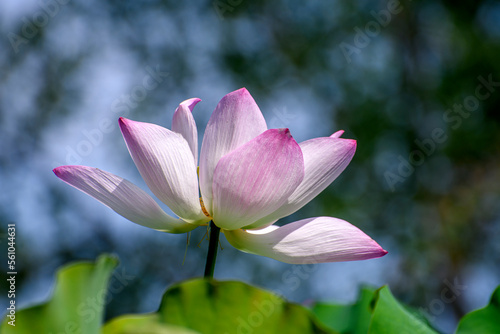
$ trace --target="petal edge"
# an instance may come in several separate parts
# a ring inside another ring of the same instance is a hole
[[[191,98],[180,103],[174,113],[172,121],[172,131],[181,134],[188,143],[194,158],[195,164],[197,167],[198,153],[198,135],[195,121],[192,113],[194,106],[202,100],[198,98]]]
[[[242,88],[225,95],[219,102],[211,116],[206,128],[201,148],[199,163],[200,169],[199,180],[200,178],[200,190],[206,207],[209,212],[212,212],[212,195],[213,175],[217,164],[222,157],[266,131],[267,127],[265,120],[259,108],[247,89]]]
[[[197,225],[187,223],[179,219],[174,218],[165,213],[154,200],[154,199],[141,189],[127,180],[99,169],[85,166],[60,166],[53,170],[55,175],[68,184],[78,189],[99,201],[130,221],[143,226],[162,231],[172,233],[183,233],[195,229]]]
[[[140,173],[150,190],[178,216],[185,221],[196,224],[200,221],[206,222],[210,220],[204,215],[199,201],[198,178],[193,155],[186,140],[179,134],[157,125],[149,123],[134,121],[120,117],[120,128],[132,158]]]
[[[362,260],[382,257],[388,253],[377,243],[358,228],[343,220],[330,217],[317,217],[298,221],[279,227],[273,225],[261,230],[244,230],[224,231],[227,240],[236,248],[249,253],[269,257],[285,263],[296,264],[307,264]]]

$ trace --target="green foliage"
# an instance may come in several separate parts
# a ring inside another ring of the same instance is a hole
[[[319,319],[331,329],[336,330],[343,334],[390,334],[419,333],[423,334],[438,333],[433,330],[421,319],[409,311],[394,299],[388,287],[384,286],[378,290],[362,289],[357,302],[352,305],[341,305],[321,303],[316,304],[313,308],[313,312],[317,315]]]
[[[489,305],[483,308],[469,313],[462,318],[457,329],[456,334],[485,334],[500,333],[500,286],[498,286],[491,297]]]
[[[102,334],[134,334],[138,333],[151,334],[199,334],[199,332],[177,326],[162,324],[160,323],[158,314],[149,314],[147,315],[130,315],[118,317],[107,323],[102,329]]]
[[[351,305],[317,303],[309,310],[297,304],[288,302],[277,295],[241,282],[233,281],[220,282],[210,279],[195,279],[179,283],[169,288],[164,295],[158,311],[154,313],[122,316],[112,319],[101,328],[108,284],[113,270],[117,264],[117,259],[108,255],[102,255],[94,263],[82,262],[69,265],[59,270],[52,299],[44,304],[16,311],[15,326],[9,325],[10,317],[5,318],[0,328],[3,334],[59,333],[110,334],[169,334],[270,333],[379,334],[403,334],[408,333],[437,334],[419,313],[399,303],[393,296],[387,285],[377,290],[363,288],[357,301]],[[459,324],[456,334],[485,334],[500,333],[500,285],[493,294],[489,305],[464,316]]]
[[[63,333],[98,333],[102,322],[108,282],[112,272],[118,262],[117,258],[107,255],[101,255],[95,263],[82,262],[69,265],[64,267],[58,271],[54,293],[51,300],[47,303],[22,310],[16,310],[15,317],[15,327],[8,323],[13,320],[7,316],[0,327],[3,334],[14,334],[52,333],[56,334]]]
[[[399,302],[395,300],[388,287],[385,286],[377,290],[374,302],[375,305],[373,311],[372,318],[368,332],[370,334],[409,334],[413,333],[426,334],[437,334],[437,332],[430,328],[420,319],[403,307]]]
[[[200,333],[204,334],[235,333],[299,333],[303,334],[314,333],[334,334],[338,332],[328,330],[318,323],[311,312],[307,309],[299,305],[287,302],[275,294],[256,288],[244,283],[232,281],[222,282],[206,279],[195,279],[172,286],[165,294],[158,312],[153,314],[138,317],[128,316],[113,320],[104,326],[102,334],[116,334],[135,333],[134,330],[147,328],[148,333],[162,333],[168,326],[186,327],[189,331],[183,332],[173,331],[168,333]]]
[[[338,331],[342,333],[359,334],[363,334],[367,333],[369,327],[372,314],[371,303],[375,294],[375,290],[367,288],[363,288],[360,292],[360,295],[356,303],[352,305],[343,305],[323,303],[318,303],[313,306],[312,310],[318,318],[321,321],[330,328]]]
[[[216,333],[288,333],[334,333],[324,329],[316,321],[310,311],[299,305],[287,302],[275,294],[256,288],[244,283],[231,281],[225,282],[220,282],[213,280],[195,279],[171,287],[164,296],[159,311],[161,322],[183,326],[196,330],[203,334]]]

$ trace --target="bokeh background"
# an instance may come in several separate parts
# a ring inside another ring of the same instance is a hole
[[[399,299],[427,313],[441,331],[451,332],[461,314],[484,305],[500,280],[500,1],[252,1],[240,0],[188,1],[4,0],[0,2],[0,185],[1,254],[6,254],[6,224],[17,224],[17,303],[22,307],[48,299],[57,267],[76,260],[93,259],[102,252],[116,253],[121,260],[106,304],[108,319],[121,314],[155,310],[167,285],[203,274],[207,243],[203,227],[191,234],[189,246],[185,235],[167,235],[131,223],[88,196],[62,183],[50,170],[63,164],[79,164],[97,167],[118,174],[147,189],[128,154],[117,125],[120,116],[170,127],[172,115],[179,102],[192,96],[203,99],[194,112],[201,138],[207,120],[222,95],[241,87],[248,88],[263,112],[270,127],[288,127],[298,142],[314,137],[327,136],[339,129],[346,130],[344,137],[358,140],[357,154],[344,173],[314,201],[281,223],[314,216],[327,215],[342,218],[361,228],[390,252],[385,258],[359,262],[324,264],[303,268],[238,252],[223,240],[216,268],[216,279],[239,279],[278,292],[295,301],[307,304],[314,300],[352,302],[361,284],[380,286],[387,283]],[[5,282],[7,256],[2,255],[0,280]],[[2,306],[7,300],[4,291],[0,296]]]

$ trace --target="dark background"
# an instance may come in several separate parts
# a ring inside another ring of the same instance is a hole
[[[463,313],[486,304],[494,287],[500,283],[500,113],[500,1],[328,1],[321,2],[220,0],[212,2],[188,1],[87,1],[67,0],[19,1],[9,0],[0,2],[0,185],[1,249],[6,254],[6,225],[15,222],[17,229],[18,304],[26,306],[48,298],[57,267],[71,261],[94,258],[103,251],[117,254],[121,260],[107,304],[107,319],[124,313],[155,311],[165,287],[177,281],[202,275],[207,245],[203,228],[197,228],[186,248],[186,235],[168,235],[132,224],[94,200],[59,181],[50,170],[61,164],[80,164],[98,167],[127,178],[146,189],[125,147],[116,123],[120,116],[170,127],[173,112],[180,101],[194,96],[204,100],[194,110],[200,136],[217,101],[228,92],[246,86],[262,110],[270,127],[289,127],[297,141],[329,135],[339,129],[358,141],[357,153],[346,171],[326,190],[302,210],[281,222],[326,215],[342,218],[361,228],[390,252],[384,258],[360,262],[321,264],[307,269],[237,252],[224,239],[214,275],[220,279],[240,279],[281,293],[294,301],[308,303],[314,300],[353,301],[361,284],[380,286],[386,283],[400,300],[426,312],[442,332],[452,332],[457,320]],[[145,90],[143,81],[156,71],[159,86]],[[2,257],[0,279],[5,282],[6,256]]]

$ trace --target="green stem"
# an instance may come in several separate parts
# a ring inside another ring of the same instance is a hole
[[[210,221],[209,229],[210,229],[209,243],[209,247],[207,257],[204,276],[205,278],[210,277],[208,278],[213,278],[214,271],[218,245],[219,242],[220,228],[213,223],[213,221]]]

